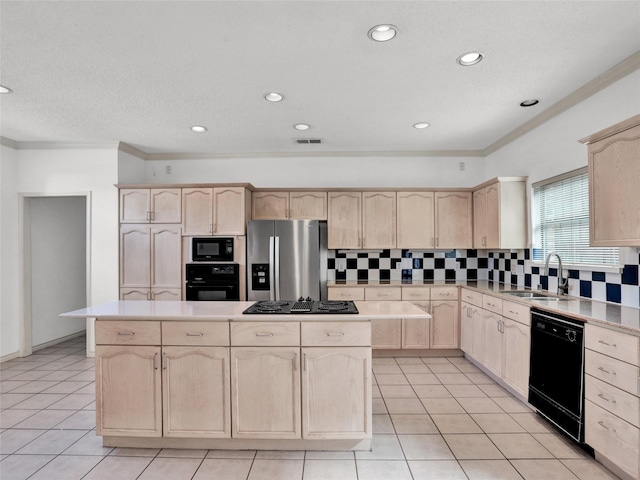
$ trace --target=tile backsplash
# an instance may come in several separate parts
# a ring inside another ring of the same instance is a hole
[[[540,285],[542,289],[555,293],[557,289],[557,269],[551,266],[548,277],[543,267],[532,264],[530,250],[498,251],[474,250],[458,250],[446,251],[386,249],[387,250],[356,251],[328,250],[328,281],[357,281],[402,280],[411,281],[436,280],[440,281],[489,280],[517,286],[535,288]],[[569,269],[569,295],[616,303],[634,307],[640,307],[640,285],[639,281],[640,255],[635,249],[624,249],[625,264],[621,273],[597,272]]]

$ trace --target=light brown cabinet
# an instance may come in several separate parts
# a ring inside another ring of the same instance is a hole
[[[328,245],[329,249],[352,248],[395,248],[396,242],[396,192],[328,192]]]
[[[362,199],[363,211],[362,216],[363,225],[362,227],[363,235],[362,248],[395,248],[396,244],[396,192],[362,192]]]
[[[590,246],[640,246],[640,196],[637,189],[640,184],[640,114],[629,119],[585,138],[579,141],[588,145],[588,155],[590,210]]]
[[[250,194],[245,187],[215,187],[211,188],[182,188],[182,213],[183,235],[246,235],[246,223],[250,209]]]
[[[120,189],[119,193],[120,209],[120,223],[181,223],[181,188],[175,188],[139,189]]]
[[[360,192],[328,192],[328,249],[355,249],[362,248],[362,196]]]
[[[292,192],[283,191],[277,192],[265,191],[254,192],[252,196],[252,219],[306,219],[327,220],[327,193],[319,191],[290,191]]]
[[[163,430],[164,437],[203,438],[229,438],[231,434],[230,407],[229,347],[191,346],[163,346],[162,353]],[[196,338],[202,338],[194,328]]]
[[[367,347],[309,347],[302,349],[303,362],[302,375],[302,418],[303,438],[312,439],[334,439],[338,438],[359,439],[371,437],[371,349]]]
[[[181,280],[182,276],[181,259],[181,230],[179,226],[173,225],[122,225],[120,231],[120,299],[139,300],[179,300],[181,295]]]
[[[472,248],[473,243],[472,232],[472,196],[471,192],[435,192],[435,248],[439,249],[462,248]]]
[[[513,178],[497,178],[487,185],[473,192],[473,247],[477,249],[487,248],[512,249],[526,248],[527,244],[526,209],[526,179],[519,177]]]
[[[434,220],[435,208],[435,193],[426,191],[422,192],[417,191],[415,192],[397,192],[397,248],[409,249],[416,248],[435,248],[435,224]]]
[[[617,467],[630,478],[638,478],[640,468],[640,339],[636,336],[610,330],[598,326],[587,324],[585,328],[585,442],[596,451],[596,457],[605,457]]]
[[[460,321],[458,306],[458,301],[431,301],[431,314],[432,316],[430,330],[430,347],[433,349],[456,349],[460,347],[460,333],[459,329]]]
[[[301,421],[300,360],[299,347],[231,347],[232,424],[233,438],[290,439],[301,438]]]
[[[484,325],[483,310],[479,307],[469,303],[461,302],[461,348],[465,353],[481,363],[484,363]]]

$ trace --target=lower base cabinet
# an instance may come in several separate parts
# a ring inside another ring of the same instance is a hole
[[[530,343],[530,327],[510,319],[504,318],[503,323],[504,358],[503,362],[502,377],[503,381],[525,398],[528,396],[529,373]]]
[[[270,439],[283,438],[294,439],[301,438],[300,405],[300,366],[299,347],[232,347],[231,352],[232,416],[233,438],[253,438]]]
[[[460,347],[460,334],[459,329],[460,321],[457,301],[431,301],[431,313],[432,317],[430,325],[431,330],[430,337],[430,346],[434,349],[456,349]]]
[[[318,348],[311,347],[302,349],[303,364],[302,381],[302,420],[303,438],[314,439],[348,438],[350,439],[367,438],[371,431],[371,349],[367,347],[356,347]]]
[[[166,437],[188,439],[214,439],[218,438],[261,439],[358,440],[372,438],[371,327],[369,322],[301,322],[274,322],[238,322],[230,329],[229,322],[127,321],[96,321],[96,398],[97,434],[112,437]]]
[[[141,346],[97,345],[96,350],[96,431],[98,435],[150,437],[162,437],[162,398],[161,387],[160,346]]]
[[[187,438],[227,438],[231,436],[229,377],[229,347],[190,347],[172,346],[162,348],[163,436]]]
[[[372,320],[372,347],[376,349],[401,349],[402,329],[402,320],[398,318],[399,319],[386,319]]]

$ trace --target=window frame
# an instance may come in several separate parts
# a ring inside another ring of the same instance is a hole
[[[536,182],[531,184],[531,203],[530,207],[531,221],[531,244],[530,261],[532,266],[544,267],[546,259],[549,252],[542,252],[543,259],[534,259],[534,249],[542,248],[536,243],[536,230],[540,228],[538,222],[538,212],[536,206],[536,189],[542,187],[567,180],[581,175],[588,174],[588,167],[583,167]],[[619,247],[588,247],[591,248],[604,248],[617,250],[617,263],[606,264],[582,263],[566,260],[563,256],[563,270],[570,270],[591,271],[600,272],[621,273],[623,268],[622,259],[623,253]],[[550,264],[557,268],[557,259],[553,258]],[[588,201],[588,176],[586,188]],[[590,229],[589,221],[589,216],[586,221]],[[590,217],[590,210],[588,213]]]

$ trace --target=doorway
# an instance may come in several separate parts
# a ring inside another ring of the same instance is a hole
[[[28,355],[34,351],[84,334],[86,330],[85,319],[70,319],[58,317],[60,313],[86,307],[88,303],[89,287],[88,283],[90,234],[89,223],[90,199],[89,194],[43,195],[23,196],[23,279],[24,305],[21,333],[21,356]]]

